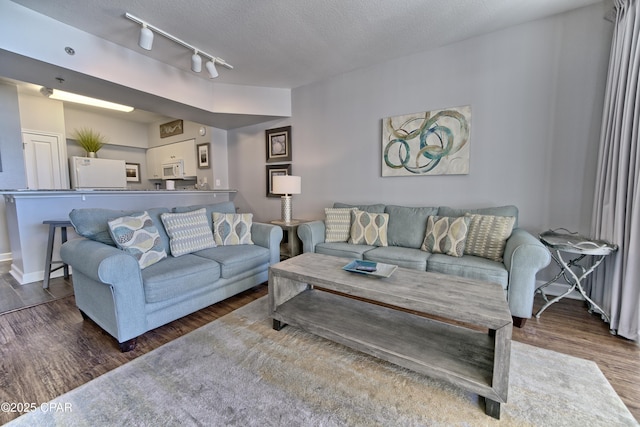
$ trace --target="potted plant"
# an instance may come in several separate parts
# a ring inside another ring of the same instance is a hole
[[[107,141],[106,137],[98,132],[88,128],[83,128],[79,129],[75,129],[72,136],[78,143],[87,153],[87,157],[96,157],[96,152],[102,148],[102,147]]]

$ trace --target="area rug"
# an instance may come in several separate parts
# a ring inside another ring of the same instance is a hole
[[[13,421],[8,425],[43,426],[50,425],[81,426],[120,425],[151,426],[194,425],[223,426],[494,426],[638,426],[636,422],[595,363],[513,341],[508,403],[502,405],[501,421],[484,415],[484,399],[441,381],[437,381],[314,336],[291,326],[275,332],[268,314],[267,298],[263,297],[227,315],[61,396],[44,406]]]

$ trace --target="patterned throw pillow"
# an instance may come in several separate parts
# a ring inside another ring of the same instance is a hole
[[[252,219],[253,215],[249,213],[239,214],[219,213],[213,212],[214,234],[216,244],[226,246],[235,245],[254,244],[251,238]]]
[[[194,211],[183,213],[165,213],[161,214],[161,218],[170,240],[169,244],[172,257],[176,257],[204,249],[211,248],[216,246],[214,240],[212,231],[209,227],[208,221],[206,215],[206,209],[202,208]]]
[[[356,210],[356,208],[325,208],[325,213],[326,217],[325,222],[325,242],[329,243],[332,242],[347,242],[350,236],[351,218],[351,211]]]
[[[370,213],[357,210],[351,211],[351,221],[350,236],[348,243],[359,245],[388,246],[387,234],[389,219],[389,214],[383,213]]]
[[[461,257],[464,253],[470,219],[469,217],[451,217],[429,216],[427,222],[426,234],[421,249],[433,253],[440,253],[456,257]]]
[[[111,236],[117,247],[131,254],[136,258],[141,269],[143,269],[167,257],[167,255],[160,241],[160,237],[157,229],[147,211],[140,213],[136,213],[108,221],[108,228]]]
[[[473,214],[466,214],[470,219],[468,235],[466,245],[464,250],[465,254],[477,256],[499,262],[503,261],[504,250],[506,243],[512,232],[515,221],[515,217],[511,217]]]

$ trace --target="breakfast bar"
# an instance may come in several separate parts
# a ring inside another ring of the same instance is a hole
[[[49,220],[67,220],[72,209],[87,208],[103,208],[119,210],[133,210],[164,206],[185,206],[229,201],[236,194],[235,190],[101,190],[5,190],[0,192],[4,195],[6,210],[6,218],[12,257],[10,274],[21,284],[43,280],[49,227],[42,222]],[[53,257],[59,257],[59,242],[56,242],[53,253]],[[68,239],[79,237],[70,228]],[[57,271],[54,275],[62,275],[63,271]]]

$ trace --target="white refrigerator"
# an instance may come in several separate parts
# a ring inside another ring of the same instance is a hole
[[[77,189],[127,189],[126,179],[125,160],[118,160],[94,158],[74,156],[70,158],[70,171],[72,188]]]

